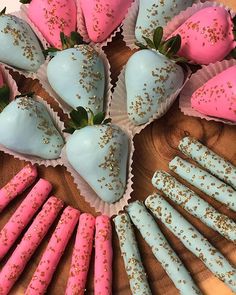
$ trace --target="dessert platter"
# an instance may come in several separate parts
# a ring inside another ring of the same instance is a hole
[[[107,295],[157,295],[192,294],[221,295],[236,294],[236,4],[234,0],[217,1],[101,0],[26,0],[13,0],[9,8],[0,7],[0,251],[0,295],[15,294],[80,295],[84,294]]]

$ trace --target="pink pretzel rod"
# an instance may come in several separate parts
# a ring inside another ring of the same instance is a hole
[[[79,211],[69,206],[63,211],[63,212],[56,228],[41,259],[37,268],[25,293],[29,295],[38,295],[45,294],[48,286],[50,283],[57,266],[72,234],[78,221],[80,213]]]
[[[95,219],[92,215],[87,213],[83,213],[80,217],[79,222],[75,243],[72,256],[72,260],[70,270],[69,277],[65,294],[68,295],[84,295],[85,289],[89,267],[92,250],[93,244],[95,224]]]
[[[20,276],[26,265],[36,250],[42,240],[48,231],[50,227],[56,218],[59,212],[63,206],[63,202],[55,197],[50,197],[34,220],[30,227],[24,235],[21,241],[9,259],[4,266],[0,274],[0,295],[5,295],[9,293],[14,284]]]
[[[19,236],[23,230],[28,224],[38,210],[42,205],[46,199],[52,189],[52,185],[46,180],[40,179],[32,189],[12,216],[9,221],[8,221],[0,232],[0,261],[6,254]]]
[[[16,196],[20,194],[28,188],[35,180],[37,176],[37,171],[36,167],[31,165],[32,164],[29,164],[26,166],[15,175],[4,187],[0,189],[0,212],[8,205],[10,201],[14,199]]]
[[[94,295],[112,295],[112,258],[113,254],[112,249],[112,230],[110,221],[109,217],[103,215],[96,218],[96,223],[95,246],[95,263],[94,286]]]

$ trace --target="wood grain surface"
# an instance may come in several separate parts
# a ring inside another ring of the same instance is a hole
[[[150,181],[155,170],[160,169],[168,170],[168,162],[176,155],[180,155],[177,149],[178,142],[185,135],[190,135],[200,139],[205,144],[236,165],[236,127],[185,116],[181,113],[176,102],[168,113],[161,119],[148,126],[142,133],[135,137],[135,149],[133,170],[134,178],[134,191],[132,195],[132,200],[143,200],[155,190]],[[219,280],[204,266],[202,262],[186,249],[180,241],[163,226],[158,223],[166,236],[171,245],[183,261],[195,281],[205,295],[226,295],[233,294],[227,286]],[[53,193],[67,203],[85,212],[96,214],[89,206],[80,195],[71,177],[63,167],[52,168],[38,167],[40,176],[52,182],[54,188]],[[179,293],[153,255],[150,249],[137,231],[135,231],[141,251],[141,253],[153,294],[158,295],[174,295]],[[217,233],[207,227],[200,221],[185,212],[177,206],[175,206],[202,234],[236,266],[236,245],[228,241]],[[126,295],[131,294],[120,251],[117,237],[114,230],[113,240],[114,254],[113,274],[113,294]],[[70,242],[50,284],[47,294],[58,295],[64,294],[67,281],[75,234]],[[124,44],[120,36],[117,36],[112,44],[105,49],[112,67],[112,78],[114,84],[122,67],[132,53]],[[20,278],[12,290],[10,294],[23,294],[41,257],[56,223],[54,225],[36,252]],[[0,152],[0,186],[2,186],[26,164],[10,156]],[[33,91],[47,100],[60,115],[63,120],[62,113],[55,102],[42,89],[37,81],[26,79],[17,74],[13,74],[21,92]],[[25,196],[27,192],[15,200],[0,214],[0,229],[5,224]],[[221,212],[228,215],[236,221],[236,214],[226,208],[195,189],[201,196]],[[86,294],[93,294],[93,262],[92,262],[88,278]],[[236,10],[236,0],[223,1]],[[10,252],[0,264],[1,268],[12,253]]]

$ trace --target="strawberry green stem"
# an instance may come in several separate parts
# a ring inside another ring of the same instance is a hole
[[[29,4],[32,0],[20,0],[20,3],[25,4]]]
[[[82,36],[77,32],[71,32],[70,36],[66,36],[62,31],[60,34],[60,38],[62,46],[62,50],[65,50],[66,49],[75,47],[76,45],[87,44],[89,43],[84,42]],[[61,49],[56,48],[52,47],[51,47],[46,50],[44,50],[44,54],[47,55],[55,55],[55,52],[60,51],[61,51]]]
[[[160,52],[160,53],[173,60],[177,62],[179,61],[179,57],[177,55],[181,47],[181,36],[179,35],[174,36],[166,40],[163,40],[163,28],[161,27],[157,27],[154,32],[153,37],[152,39],[146,38],[144,35],[143,38],[146,43],[146,47],[142,44],[136,44],[142,49],[153,49]]]
[[[6,8],[5,6],[1,12],[0,10],[0,16],[5,14],[6,12]]]
[[[103,112],[97,113],[95,116],[94,113],[89,108],[88,112],[85,108],[79,106],[76,110],[72,110],[70,113],[70,118],[66,124],[66,128],[63,131],[67,133],[73,134],[75,130],[78,130],[83,128],[87,126],[106,124],[110,123],[112,121],[109,119],[105,119],[105,113]]]
[[[5,85],[0,88],[0,112],[2,112],[5,107],[9,104],[10,94],[10,90],[8,86],[6,85]]]

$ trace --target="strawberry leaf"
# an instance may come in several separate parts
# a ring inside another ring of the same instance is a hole
[[[32,0],[20,0],[20,3],[25,4],[29,4]]]
[[[144,36],[143,35],[143,39],[146,41],[146,45],[147,44],[149,48],[155,49],[155,46],[152,40]]]
[[[76,129],[75,128],[65,127],[67,128],[63,129],[63,132],[71,134],[73,134]]]
[[[110,122],[111,124],[112,119],[110,118],[108,118],[104,120],[103,123],[105,125],[109,124]]]
[[[70,114],[70,116],[73,122],[78,128],[82,128],[88,125],[88,114],[86,110],[82,107],[78,107],[77,109],[72,111]]]
[[[157,49],[157,51],[161,43],[163,36],[163,28],[161,27],[157,27],[154,32],[153,37],[153,42],[155,46],[155,49]]]
[[[5,107],[9,104],[10,94],[10,90],[8,86],[5,85],[1,87],[0,90],[0,112],[2,112]]]
[[[105,117],[105,113],[103,112],[101,112],[97,114],[93,117],[93,124],[95,125],[99,125],[104,121]]]
[[[6,8],[5,6],[1,12],[0,11],[0,16],[5,14],[6,12]]]
[[[165,45],[167,49],[167,53],[166,51],[168,57],[171,57],[177,54],[181,47],[181,39],[180,35],[175,35],[177,36],[174,36],[169,39],[165,42]]]
[[[148,46],[141,44],[143,43],[135,42],[136,47],[137,46],[141,49],[148,49]]]
[[[236,48],[235,48],[231,51],[230,55],[235,59],[236,59]]]
[[[46,58],[48,55],[53,56],[54,56],[56,52],[60,51],[62,50],[53,47],[49,47],[48,49],[43,50],[43,54],[45,55]]]

